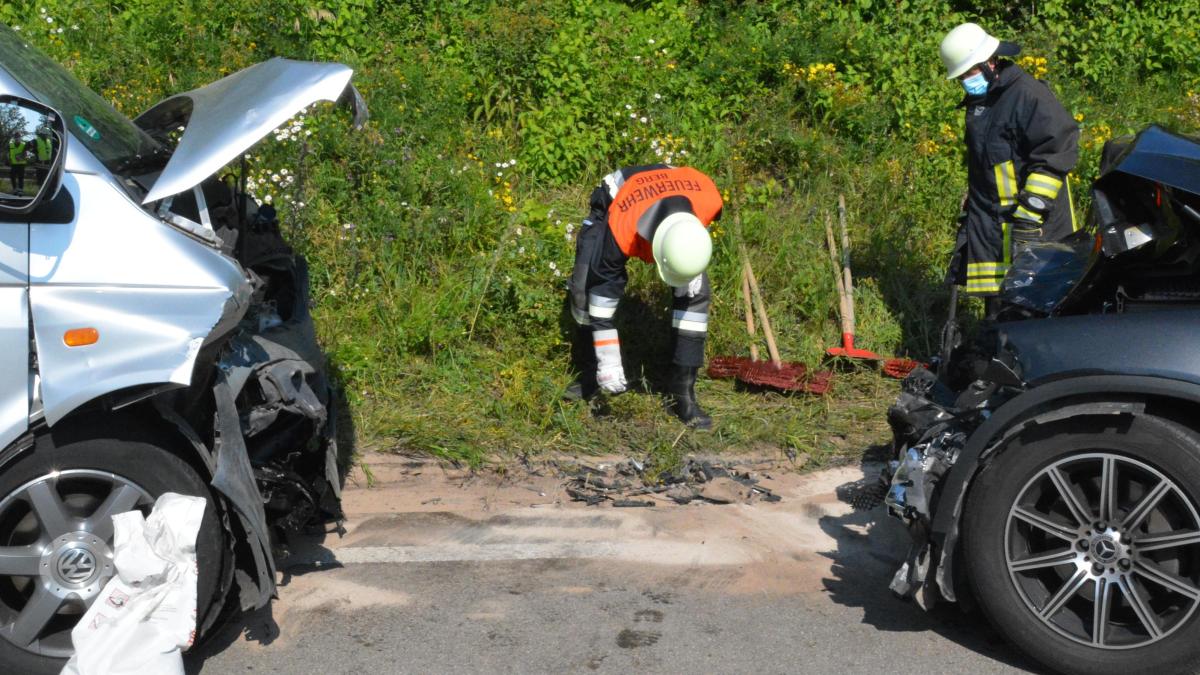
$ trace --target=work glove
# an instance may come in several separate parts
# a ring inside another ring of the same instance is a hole
[[[1029,244],[1041,240],[1043,232],[1040,223],[1029,221],[1014,219],[1012,225],[1011,236],[1014,246],[1020,246]]]
[[[600,388],[611,394],[619,394],[625,392],[627,388],[620,350],[618,334],[615,329],[593,331],[594,348],[597,361],[597,383]]]
[[[627,389],[627,384],[622,366],[618,364],[614,366],[602,366],[597,369],[597,383],[599,387],[608,393],[614,395],[624,393]]]
[[[1023,191],[1018,196],[1018,202],[1012,213],[1012,241],[1015,246],[1028,244],[1032,242],[1041,240],[1043,232],[1042,227],[1045,215],[1051,206],[1045,198]]]

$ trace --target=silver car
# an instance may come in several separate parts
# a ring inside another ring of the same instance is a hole
[[[274,556],[291,533],[322,526],[341,518],[333,390],[311,325],[306,264],[283,240],[274,209],[247,197],[243,179],[220,173],[263,137],[314,102],[342,100],[353,108],[355,125],[365,121],[365,106],[350,84],[351,70],[343,65],[271,59],[198,89],[166,99],[131,121],[6,27],[0,25],[0,122],[5,166],[0,169],[0,661],[8,672],[57,672],[71,652],[70,630],[113,573],[111,514],[148,507],[167,491],[206,497],[209,503],[197,544],[199,576],[197,629],[203,634],[222,614],[265,605],[274,593]]]

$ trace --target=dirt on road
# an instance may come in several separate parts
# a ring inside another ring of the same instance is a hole
[[[677,504],[663,495],[647,495],[653,507],[624,508],[575,502],[564,488],[565,476],[551,469],[484,473],[448,468],[433,461],[373,454],[349,478],[345,492],[346,532],[300,543],[283,562],[278,601],[233,626],[195,657],[192,669],[219,672],[236,664],[277,665],[327,659],[342,672],[384,647],[365,634],[394,636],[405,644],[402,671],[500,671],[539,672],[593,668],[575,657],[584,651],[607,671],[631,668],[672,672],[685,666],[714,671],[738,670],[736,661],[722,662],[777,631],[809,637],[831,671],[869,663],[888,664],[893,646],[881,641],[875,655],[856,648],[861,641],[895,628],[920,651],[949,653],[941,662],[981,671],[1004,670],[994,658],[1008,659],[1006,648],[972,628],[934,618],[890,596],[886,585],[907,550],[907,534],[878,509],[857,512],[849,503],[856,486],[874,481],[881,466],[869,464],[802,473],[752,460],[759,484],[781,498],[778,502]],[[773,638],[759,650],[794,648]],[[620,460],[588,460],[594,468]],[[733,652],[717,650],[725,639]]]

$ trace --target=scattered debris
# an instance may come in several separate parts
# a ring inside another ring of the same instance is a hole
[[[856,511],[870,511],[883,503],[888,491],[888,483],[878,477],[866,477],[857,481],[840,486],[836,490],[836,494],[841,501],[850,505]]]
[[[723,504],[747,501],[751,495],[750,490],[738,482],[728,477],[719,477],[705,484],[698,493],[700,497],[711,502]]]
[[[708,460],[689,459],[674,471],[661,473],[654,477],[647,474],[644,464],[635,460],[627,460],[611,465],[590,466],[582,465],[575,467],[564,488],[573,501],[580,501],[592,506],[611,500],[613,507],[652,507],[656,502],[632,498],[650,495],[669,499],[679,504],[688,504],[696,501],[716,504],[749,503],[757,500],[778,502],[781,498],[769,489],[759,484],[760,476],[751,470]]]

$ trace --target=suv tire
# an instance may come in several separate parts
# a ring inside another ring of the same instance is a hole
[[[1200,659],[1200,493],[1200,440],[1195,432],[1171,421],[1146,415],[1088,416],[1034,429],[1009,443],[975,480],[965,513],[964,548],[969,584],[984,613],[1009,640],[1046,665],[1064,673],[1192,673]]]

